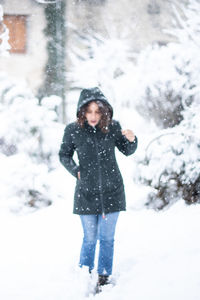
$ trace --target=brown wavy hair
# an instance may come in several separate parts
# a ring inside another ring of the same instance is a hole
[[[102,101],[97,100],[93,100],[82,106],[79,112],[78,113],[77,121],[80,126],[83,127],[84,127],[84,123],[87,121],[86,117],[86,113],[89,106],[92,102],[95,102],[98,106],[101,116],[101,118],[98,124],[98,125],[102,132],[106,133],[109,131],[108,128],[112,120],[111,113],[111,112],[108,106]]]

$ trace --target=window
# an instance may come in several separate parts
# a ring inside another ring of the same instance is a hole
[[[11,47],[10,52],[11,53],[25,53],[26,51],[26,40],[27,34],[26,30],[27,16],[23,15],[4,15],[4,21],[3,19],[4,24],[8,27],[9,31],[9,43]]]

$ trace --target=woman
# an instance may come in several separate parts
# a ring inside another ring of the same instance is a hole
[[[112,274],[115,226],[120,212],[126,210],[124,187],[122,177],[117,164],[115,156],[115,145],[123,154],[128,155],[134,153],[137,147],[137,139],[131,130],[126,130],[122,131],[120,125],[117,121],[112,120],[113,113],[113,109],[99,88],[83,89],[78,102],[77,115],[77,121],[66,126],[62,144],[59,154],[61,162],[64,166],[77,180],[74,197],[74,213],[80,215],[84,236],[80,256],[80,268],[84,265],[88,267],[90,273],[94,267],[94,262],[96,245],[98,238],[100,244],[98,264],[98,276],[97,292],[102,285],[108,284],[108,276]],[[73,155],[75,151],[77,152],[79,164],[78,166],[73,159]]]

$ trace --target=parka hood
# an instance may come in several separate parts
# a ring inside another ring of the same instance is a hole
[[[86,104],[92,101],[99,100],[97,101],[101,101],[108,106],[109,109],[111,114],[111,119],[113,115],[113,109],[111,105],[109,103],[107,99],[98,87],[94,87],[94,88],[87,89],[83,89],[81,92],[78,103],[77,110],[77,117],[81,108]]]

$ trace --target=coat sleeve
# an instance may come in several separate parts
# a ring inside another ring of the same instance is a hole
[[[73,131],[70,125],[67,125],[65,129],[63,138],[59,153],[59,155],[60,161],[63,165],[71,174],[77,178],[78,178],[78,175],[79,167],[75,162],[73,159],[74,152],[75,150],[75,146],[73,142]]]
[[[121,131],[122,129],[119,123],[120,122],[115,121],[115,144],[118,149],[125,155],[128,156],[132,154],[136,151],[137,147],[138,141],[137,137],[135,135],[135,138],[133,142],[131,142],[123,135]]]

